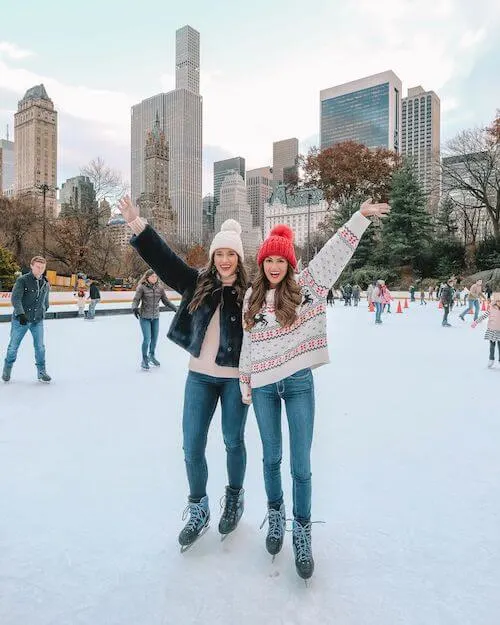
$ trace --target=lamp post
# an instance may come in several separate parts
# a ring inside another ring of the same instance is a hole
[[[35,186],[42,191],[43,199],[43,253],[44,259],[46,256],[46,195],[48,191],[52,189],[47,183],[42,183]]]

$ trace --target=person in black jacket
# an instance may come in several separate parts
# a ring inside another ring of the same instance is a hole
[[[142,360],[141,367],[145,370],[149,370],[149,362],[155,366],[160,366],[160,362],[156,358],[155,351],[159,334],[159,319],[160,315],[159,308],[160,300],[164,304],[169,311],[177,312],[177,307],[171,303],[166,294],[165,288],[159,283],[157,274],[152,269],[148,269],[144,274],[138,284],[132,305],[132,309],[135,317],[139,320],[143,336],[142,349]]]
[[[95,313],[96,307],[99,302],[101,298],[99,289],[96,281],[91,281],[90,286],[89,293],[89,297],[90,301],[89,308],[87,314],[85,318],[88,320],[95,320]]]
[[[442,327],[451,327],[448,321],[448,317],[450,310],[452,306],[454,294],[454,287],[456,283],[456,279],[453,277],[447,281],[446,285],[443,286],[441,290],[440,300],[442,304],[444,310],[444,314],[442,322]]]
[[[181,550],[188,548],[208,527],[210,515],[208,498],[206,492],[208,473],[205,453],[209,428],[217,403],[221,401],[222,429],[226,449],[228,482],[226,487],[224,508],[219,524],[219,532],[224,536],[235,529],[243,512],[244,504],[243,484],[246,467],[246,451],[244,441],[244,431],[248,407],[242,402],[239,384],[239,360],[242,342],[242,304],[248,281],[243,263],[244,259],[240,223],[230,219],[223,223],[210,246],[208,266],[200,272],[186,264],[149,225],[140,218],[138,210],[128,196],[119,201],[119,209],[134,233],[131,244],[162,281],[181,294],[182,299],[168,333],[170,339],[190,353],[191,357],[185,389],[183,416],[183,445],[189,489],[188,505],[185,513],[190,517],[179,535]]]
[[[28,330],[32,333],[35,353],[35,361],[39,380],[47,383],[51,381],[51,377],[47,374],[46,369],[43,320],[49,305],[49,298],[50,286],[44,274],[46,267],[46,259],[40,256],[36,256],[30,262],[30,272],[18,277],[13,288],[11,299],[14,310],[12,318],[10,341],[7,350],[2,376],[4,382],[9,382],[14,362],[16,361],[18,349]]]

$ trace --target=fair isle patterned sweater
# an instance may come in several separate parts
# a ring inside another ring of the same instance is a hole
[[[244,397],[249,394],[251,388],[256,388],[277,382],[305,368],[315,368],[329,362],[326,325],[326,298],[328,291],[336,281],[353,254],[363,233],[371,222],[358,211],[345,225],[341,227],[312,260],[307,268],[298,274],[297,281],[301,288],[303,300],[297,311],[297,319],[291,326],[283,327],[276,320],[274,305],[274,290],[269,290],[266,296],[266,301],[255,325],[249,330],[244,330],[243,342],[239,365],[241,393]],[[249,299],[252,291],[251,287],[246,293],[243,306],[243,316],[248,309]]]

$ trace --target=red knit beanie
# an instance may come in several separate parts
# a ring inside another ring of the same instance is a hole
[[[278,224],[270,231],[269,235],[262,244],[259,249],[257,259],[258,265],[261,265],[266,257],[273,256],[279,256],[284,257],[296,270],[297,264],[293,243],[294,235],[290,227],[284,224]]]

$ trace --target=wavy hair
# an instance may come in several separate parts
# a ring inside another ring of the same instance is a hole
[[[189,314],[193,314],[201,306],[206,297],[213,294],[218,290],[222,290],[223,286],[218,276],[213,257],[212,257],[207,267],[200,272],[193,297],[188,307]],[[233,285],[237,292],[237,297],[238,303],[242,304],[247,287],[248,280],[246,270],[239,256],[236,271],[236,279]]]
[[[302,296],[300,287],[297,283],[293,267],[289,264],[285,278],[275,287],[275,311],[276,319],[283,328],[291,325],[297,320],[297,307],[302,303]],[[264,272],[263,264],[261,264],[252,285],[252,292],[249,301],[248,309],[244,317],[245,329],[251,329],[255,324],[255,316],[260,313],[265,303],[266,293],[270,288],[270,284]]]
[[[156,272],[152,269],[147,269],[149,270],[146,270],[140,279],[138,283],[138,286],[146,283],[147,279]]]

